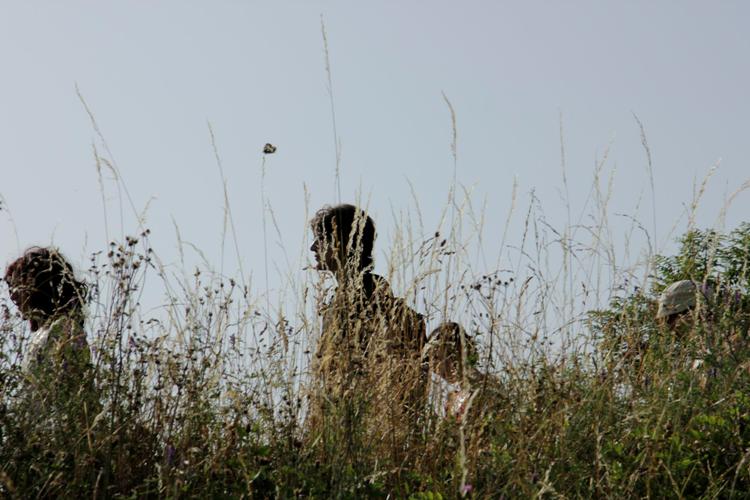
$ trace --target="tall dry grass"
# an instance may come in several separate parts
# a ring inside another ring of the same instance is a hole
[[[356,376],[351,368],[340,373],[351,378],[346,397],[329,397],[324,417],[314,419],[310,407],[317,380],[311,376],[310,362],[322,333],[318,308],[329,300],[334,283],[324,278],[289,281],[293,307],[271,303],[267,295],[255,295],[240,277],[228,278],[208,267],[177,273],[162,264],[146,229],[91,256],[88,269],[80,269],[92,285],[86,328],[93,355],[93,373],[101,404],[96,414],[81,415],[81,425],[40,413],[26,403],[21,365],[28,336],[27,328],[3,293],[0,344],[0,380],[3,396],[0,418],[0,486],[4,496],[111,496],[401,497],[670,496],[745,497],[750,489],[747,337],[750,314],[747,270],[750,230],[747,225],[725,234],[690,230],[673,256],[648,255],[628,268],[619,268],[607,216],[608,188],[599,165],[592,181],[591,211],[598,216],[590,226],[551,227],[535,197],[524,210],[521,241],[504,242],[505,257],[485,268],[473,254],[487,235],[470,196],[452,197],[441,227],[427,229],[418,217],[398,216],[386,273],[397,294],[424,316],[429,327],[448,319],[461,321],[480,345],[479,369],[497,384],[493,395],[477,402],[483,409],[478,419],[460,424],[443,414],[439,384],[432,384],[432,398],[412,420],[389,420],[389,371],[381,361]],[[654,321],[656,294],[672,280],[688,278],[710,283],[724,291],[723,299],[700,305],[679,335]],[[144,310],[139,301],[146,287],[161,287],[169,300],[160,311]],[[393,317],[379,317],[375,321],[388,326]],[[509,218],[519,203],[513,194]]]
[[[432,377],[429,399],[407,418],[401,418],[393,398],[403,366],[390,367],[387,347],[364,360],[364,368],[346,363],[331,387],[312,375],[311,364],[323,334],[319,310],[330,301],[336,284],[329,278],[285,270],[280,294],[250,288],[243,270],[231,278],[207,261],[194,268],[166,266],[152,245],[146,219],[137,211],[92,113],[88,112],[103,147],[94,150],[98,172],[111,171],[119,194],[121,227],[129,206],[136,220],[132,236],[115,237],[79,272],[92,284],[86,329],[92,352],[92,372],[100,399],[96,412],[72,406],[73,417],[57,418],[28,403],[21,368],[29,332],[4,291],[0,300],[0,494],[10,497],[298,497],[343,498],[730,497],[750,497],[750,365],[748,359],[750,225],[725,232],[695,230],[694,217],[708,179],[698,185],[675,254],[660,256],[652,235],[639,220],[640,199],[625,224],[614,225],[610,206],[614,185],[606,151],[597,163],[578,214],[566,194],[564,223],[556,228],[533,191],[526,203],[513,183],[503,228],[489,230],[485,211],[455,177],[437,227],[426,226],[416,196],[412,206],[396,214],[384,274],[398,297],[424,316],[428,330],[446,320],[461,322],[479,346],[478,371],[485,376],[473,416],[460,422],[444,414],[444,385]],[[654,321],[658,293],[676,278],[710,283],[721,292],[711,303],[701,303],[677,332]],[[241,254],[220,156],[211,132],[224,198],[222,250],[229,237],[239,263]],[[279,230],[263,185],[266,159],[261,159],[261,198],[265,246],[269,227]],[[157,311],[140,304],[146,289],[159,289],[167,300]],[[402,328],[389,313],[380,313],[371,329]],[[445,96],[451,114],[453,159],[458,169],[456,113]],[[561,125],[562,191],[568,193],[563,129]],[[340,190],[341,161],[337,136],[336,189]],[[642,132],[649,178],[653,180],[649,146]],[[486,248],[498,245],[498,257],[490,257]],[[514,220],[522,221],[518,237],[511,227]]]

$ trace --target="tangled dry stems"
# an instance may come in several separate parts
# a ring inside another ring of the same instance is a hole
[[[442,403],[421,399],[422,366],[418,360],[395,355],[385,336],[371,343],[372,352],[357,359],[360,347],[320,343],[321,358],[314,361],[322,332],[317,312],[286,318],[266,309],[245,287],[202,270],[179,282],[161,316],[147,316],[137,300],[151,278],[169,279],[151,251],[146,232],[91,257],[92,296],[87,324],[100,402],[90,405],[49,393],[46,413],[25,399],[20,368],[26,341],[23,322],[7,303],[3,304],[0,369],[3,397],[0,418],[0,488],[7,497],[71,496],[86,492],[92,496],[381,497],[391,494],[424,498],[469,495],[480,497],[584,496],[589,497],[674,496],[745,497],[750,489],[750,397],[748,258],[750,228],[745,225],[726,235],[695,231],[687,233],[677,256],[656,258],[653,288],[626,286],[604,307],[577,318],[581,341],[569,344],[553,336],[538,313],[546,300],[544,282],[531,289],[541,270],[530,271],[531,278],[497,271],[456,282],[449,293],[465,299],[468,329],[481,343],[480,364],[490,389],[479,394],[473,414],[463,425],[443,416]],[[654,320],[657,293],[672,280],[687,278],[713,282],[718,289],[731,290],[731,297],[698,307],[680,332],[672,332]],[[445,295],[434,275],[425,272],[451,256],[457,246],[438,236],[421,241],[413,255],[428,255],[412,286],[421,291],[411,305],[429,314]],[[410,329],[389,310],[365,318],[378,326],[349,324],[349,332]],[[335,359],[342,365],[326,370],[333,376],[325,381],[315,376],[315,364]],[[318,311],[318,299],[303,298],[308,311]],[[440,393],[431,382],[431,398]]]

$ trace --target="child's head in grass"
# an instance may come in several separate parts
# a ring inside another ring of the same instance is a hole
[[[9,287],[10,296],[24,318],[30,322],[32,332],[60,316],[80,311],[84,305],[87,289],[84,283],[76,279],[71,265],[58,250],[52,247],[32,247],[7,267],[4,278]]]
[[[314,252],[317,263],[316,269],[333,272],[337,277],[341,277],[343,273],[360,272],[371,267],[373,262],[372,254],[375,237],[375,226],[373,220],[362,210],[350,204],[343,204],[332,207],[325,206],[316,213],[310,224],[315,238],[310,250]]]
[[[445,322],[433,330],[424,351],[425,357],[432,371],[450,383],[460,383],[468,373],[469,370],[475,368],[478,358],[478,353],[475,343],[468,335],[462,326],[454,322]]]

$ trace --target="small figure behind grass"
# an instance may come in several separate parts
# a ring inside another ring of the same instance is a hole
[[[84,328],[87,286],[76,278],[71,265],[55,248],[32,247],[7,267],[4,278],[8,286],[11,299],[29,325],[30,336],[23,354],[19,383],[14,385],[8,401],[13,416],[9,431],[2,445],[15,452],[5,471],[21,487],[31,488],[37,496],[48,497],[66,496],[66,482],[94,481],[96,472],[91,465],[96,461],[94,448],[96,440],[93,430],[95,420],[101,409],[98,394],[95,389],[89,349]],[[53,477],[48,471],[58,471]]]
[[[447,383],[449,387],[447,394],[435,394],[439,400],[443,400],[445,420],[442,430],[448,432],[448,439],[441,442],[441,447],[454,447],[453,451],[464,475],[461,482],[461,489],[465,486],[467,470],[472,470],[479,474],[486,474],[489,463],[488,452],[498,438],[496,430],[503,412],[509,408],[506,394],[497,376],[478,370],[479,353],[475,343],[462,326],[454,322],[446,322],[441,324],[431,332],[422,356],[433,373]]]
[[[680,280],[669,285],[661,294],[658,301],[658,308],[656,316],[657,320],[664,322],[670,329],[674,330],[678,329],[681,325],[689,322],[691,313],[695,310],[699,294],[704,302],[711,298],[712,293],[711,288],[707,285],[697,284],[691,280]]]
[[[56,248],[32,247],[7,267],[4,279],[8,285],[11,299],[18,308],[23,318],[29,322],[31,335],[23,361],[22,368],[27,395],[33,400],[41,413],[52,413],[65,409],[60,416],[71,418],[70,412],[75,411],[92,418],[97,405],[91,372],[90,353],[84,330],[84,309],[87,293],[87,286],[75,277],[72,267]]]
[[[482,400],[495,398],[499,395],[500,383],[496,376],[478,370],[479,353],[475,343],[462,326],[454,322],[444,322],[432,331],[424,351],[424,357],[432,372],[447,382],[452,388],[448,393],[444,408],[446,417],[455,419],[459,423],[471,418],[470,414],[474,407],[474,412],[481,411],[474,403],[480,395]],[[483,401],[483,405],[493,401]]]

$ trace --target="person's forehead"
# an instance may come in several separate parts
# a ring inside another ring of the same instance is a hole
[[[331,241],[340,237],[337,231],[333,230],[326,229],[326,228],[322,226],[314,231],[316,239],[323,240]]]

